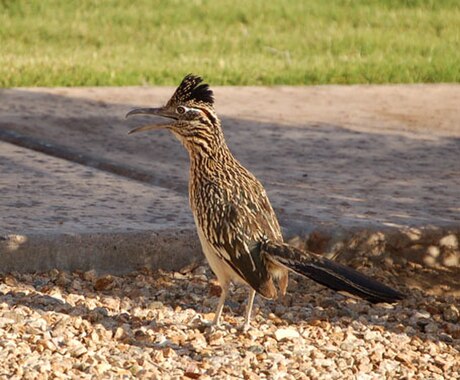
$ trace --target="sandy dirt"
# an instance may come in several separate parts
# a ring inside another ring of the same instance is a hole
[[[320,226],[368,227],[439,226],[459,225],[460,217],[458,202],[460,189],[460,85],[410,85],[399,86],[243,87],[215,87],[216,109],[222,119],[229,146],[238,158],[259,177],[266,187],[283,226],[288,233],[298,233]],[[124,88],[58,88],[12,89],[0,91],[0,139],[43,151],[49,154],[161,187],[178,193],[184,200],[170,207],[187,208],[188,156],[178,142],[166,131],[128,137],[125,132],[152,119],[140,117],[125,121],[124,114],[134,106],[162,105],[173,92],[173,88],[128,87]],[[155,219],[155,207],[147,207],[144,215],[137,215],[141,219]]]

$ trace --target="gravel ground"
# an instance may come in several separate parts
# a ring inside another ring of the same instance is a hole
[[[460,375],[460,326],[458,300],[451,295],[428,295],[416,289],[405,289],[411,295],[401,303],[372,305],[360,300],[349,299],[303,279],[292,278],[287,298],[278,302],[256,299],[252,329],[243,334],[238,328],[243,322],[243,312],[247,291],[243,288],[234,288],[225,311],[223,327],[217,330],[207,327],[204,321],[211,321],[220,290],[206,266],[187,267],[179,272],[155,272],[141,271],[125,276],[97,276],[94,271],[70,273],[55,270],[40,274],[11,274],[0,276],[0,378],[58,379],[112,378],[177,378],[206,379],[216,378],[261,379],[379,379],[383,378],[414,379],[458,379]],[[367,267],[364,271],[391,284],[394,279],[409,278],[421,268],[383,271]]]

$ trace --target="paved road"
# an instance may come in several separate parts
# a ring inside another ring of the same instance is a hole
[[[361,231],[405,231],[405,236],[421,236],[427,228],[441,230],[424,240],[424,249],[431,245],[440,246],[439,239],[453,234],[452,248],[458,260],[458,244],[460,221],[460,85],[416,85],[410,86],[240,87],[219,87],[215,89],[218,111],[222,118],[228,142],[235,155],[260,178],[265,185],[287,236],[312,236],[312,231],[322,231],[310,245],[321,251],[336,247],[342,236]],[[144,264],[158,245],[138,255],[143,239],[152,239],[152,234],[174,238],[177,231],[186,231],[177,240],[178,248],[187,245],[180,263],[197,253],[192,220],[187,201],[188,156],[178,142],[165,131],[129,136],[125,132],[147,120],[142,117],[124,120],[124,114],[134,106],[158,105],[164,103],[172,92],[172,88],[130,88],[45,88],[0,90],[0,235],[6,236],[0,244],[11,268],[15,269],[20,256],[26,258],[34,251],[43,268],[53,264],[63,238],[74,237],[59,254],[78,256],[81,260],[64,260],[63,266],[86,266],[88,253],[81,253],[80,242],[95,243],[91,255],[106,257],[107,239],[121,239],[124,253],[110,256],[122,266],[126,257],[139,256]],[[435,261],[446,255],[441,249]],[[105,259],[95,265],[104,266]],[[36,261],[28,266],[36,268]]]

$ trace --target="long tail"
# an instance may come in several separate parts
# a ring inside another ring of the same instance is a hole
[[[317,282],[334,290],[347,292],[360,297],[374,303],[384,302],[391,303],[406,297],[403,294],[359,272],[353,269],[313,253],[300,250],[283,243],[264,242],[261,248],[271,259],[301,275],[309,278]]]

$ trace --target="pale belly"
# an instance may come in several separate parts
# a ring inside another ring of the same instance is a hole
[[[245,284],[246,282],[222,259],[221,259],[216,251],[207,241],[204,235],[195,218],[195,222],[197,229],[198,234],[201,244],[203,252],[212,270],[217,277],[220,284],[222,285],[227,283],[233,281]]]

